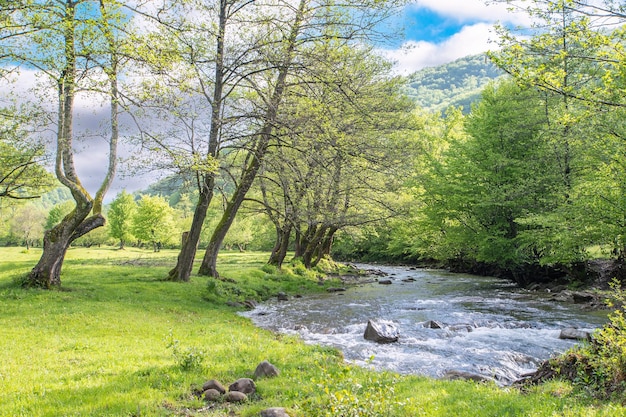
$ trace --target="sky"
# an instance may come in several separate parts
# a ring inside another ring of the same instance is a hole
[[[497,49],[496,37],[492,27],[497,23],[509,26],[524,25],[528,24],[528,17],[522,14],[509,12],[504,4],[486,5],[486,0],[415,0],[405,7],[402,16],[398,18],[398,24],[404,27],[404,37],[397,45],[383,49],[383,54],[394,62],[396,73],[409,74],[424,68],[447,63],[463,57]]]

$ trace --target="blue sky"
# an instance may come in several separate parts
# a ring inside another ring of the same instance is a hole
[[[384,49],[383,53],[396,63],[396,69],[399,73],[407,74],[426,67],[439,65],[462,57],[496,49],[495,36],[492,29],[494,24],[499,22],[508,25],[523,25],[528,23],[526,15],[510,13],[505,5],[487,5],[484,0],[415,0],[404,8],[403,16],[398,18],[398,24],[404,27],[404,39],[396,45]]]

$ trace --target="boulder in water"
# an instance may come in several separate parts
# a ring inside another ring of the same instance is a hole
[[[364,338],[378,343],[390,343],[397,342],[400,336],[398,328],[391,322],[387,321],[379,321],[369,320],[366,328],[364,334]]]
[[[443,325],[442,324],[438,322],[433,320],[430,320],[422,324],[424,328],[435,329],[442,329],[443,327]]]
[[[583,340],[591,340],[591,335],[588,331],[581,330],[574,328],[567,328],[560,331],[559,339]]]

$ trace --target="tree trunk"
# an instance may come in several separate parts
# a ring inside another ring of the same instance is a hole
[[[200,275],[208,276],[218,278],[219,276],[216,266],[217,257],[221,246],[226,235],[235,218],[236,214],[244,199],[247,192],[251,186],[258,168],[250,167],[244,175],[244,179],[236,189],[224,212],[220,221],[216,227],[212,235],[199,270]]]
[[[304,250],[303,238],[302,233],[297,227],[296,231],[295,242],[295,251],[294,258],[301,258]]]
[[[292,229],[291,225],[281,228],[277,228],[277,241],[276,245],[271,254],[268,264],[278,266],[276,267],[281,268],[287,253]]]
[[[168,277],[169,281],[184,282],[188,282],[190,278],[204,221],[213,195],[214,176],[210,178],[206,178],[204,191],[200,193],[199,200],[196,206],[190,230],[188,232],[187,238],[183,240],[180,253],[179,253],[176,266],[169,272]]]
[[[333,226],[334,227],[330,227],[321,241],[318,246],[317,259],[311,264],[315,267],[324,256],[330,257],[334,235],[337,232],[338,228]]]
[[[205,173],[200,184],[199,200],[195,209],[191,227],[188,236],[184,241],[178,257],[176,266],[169,272],[168,277],[170,281],[189,282],[201,234],[208,208],[212,200],[215,183],[215,173]],[[224,98],[223,93],[225,81],[224,47],[227,25],[227,11],[228,1],[220,0],[218,31],[216,42],[216,52],[215,75],[213,91],[213,99],[211,105],[211,120],[209,138],[208,155],[217,159],[220,132],[222,123],[221,116]]]
[[[55,286],[57,287],[61,285],[61,281],[60,274],[66,252],[73,241],[86,234],[90,231],[105,224],[105,218],[99,214],[86,218],[91,210],[91,204],[86,205],[81,208],[77,208],[67,216],[57,225],[44,233],[44,244],[42,256],[36,266],[33,268],[24,284],[25,287],[33,287],[49,289]]]
[[[302,256],[303,262],[307,270],[313,266],[312,260],[319,251],[320,242],[321,242],[328,227],[326,226],[318,226],[315,232],[308,242],[305,250]]]
[[[278,224],[275,224],[276,234],[276,241],[274,246],[272,249],[268,262],[269,265],[278,265],[278,254],[280,250],[281,245],[282,233],[281,229]]]

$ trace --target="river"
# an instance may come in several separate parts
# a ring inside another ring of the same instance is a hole
[[[606,313],[582,311],[580,305],[554,301],[549,293],[530,292],[510,282],[494,278],[407,267],[358,265],[364,269],[375,268],[385,273],[392,285],[365,284],[349,288],[345,291],[265,303],[244,314],[260,327],[284,333],[297,334],[306,342],[340,348],[348,361],[377,369],[386,369],[405,374],[414,374],[441,377],[448,371],[461,371],[493,378],[501,385],[506,385],[526,373],[534,371],[542,361],[573,346],[575,342],[558,338],[561,329],[571,327],[591,331],[606,322]],[[364,339],[363,334],[369,319],[391,321],[400,331],[399,341],[391,344],[378,344]],[[441,329],[426,328],[423,324],[431,319],[443,325]]]

